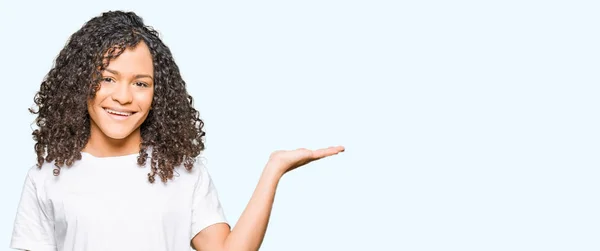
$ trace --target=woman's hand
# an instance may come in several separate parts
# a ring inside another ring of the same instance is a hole
[[[311,162],[330,156],[335,155],[345,150],[344,146],[337,146],[335,147],[331,147],[315,150],[310,150],[305,148],[301,148],[294,150],[284,150],[276,151],[272,153],[267,164],[267,168],[276,173],[282,175],[301,166],[305,165]]]

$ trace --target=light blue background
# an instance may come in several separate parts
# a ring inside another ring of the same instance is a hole
[[[245,207],[269,154],[275,149],[312,148],[341,144],[347,147],[346,153],[311,164],[284,177],[279,188],[270,225],[262,250],[478,250],[600,250],[599,153],[600,148],[599,87],[600,60],[599,5],[597,1],[245,1],[160,2],[112,1],[2,1],[0,5],[0,82],[2,90],[1,156],[2,168],[0,227],[0,249],[7,249],[25,172],[35,162],[30,127],[34,117],[27,112],[40,83],[69,36],[90,18],[110,9],[134,10],[159,31],[174,54],[207,128],[207,148],[205,156],[229,218],[234,225]]]

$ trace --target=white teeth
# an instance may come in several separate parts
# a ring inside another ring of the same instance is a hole
[[[124,116],[129,116],[133,114],[134,113],[128,112],[121,112],[108,109],[105,109],[107,112],[112,114]]]

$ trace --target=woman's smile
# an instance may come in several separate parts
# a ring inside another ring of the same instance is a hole
[[[124,110],[124,109],[105,108],[103,108],[109,116],[117,120],[124,120],[136,113],[136,112]]]

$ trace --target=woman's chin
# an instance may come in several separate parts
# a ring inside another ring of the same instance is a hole
[[[119,131],[110,131],[104,132],[105,136],[113,140],[124,140],[130,137],[136,131],[127,131],[121,130]]]

